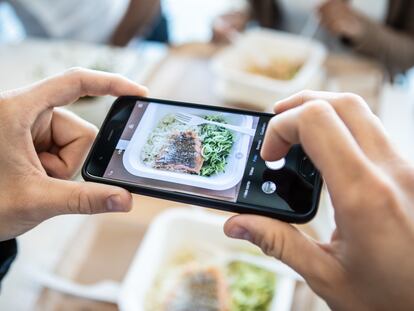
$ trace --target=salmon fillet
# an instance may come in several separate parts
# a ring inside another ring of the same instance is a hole
[[[161,150],[160,154],[155,159],[154,164],[154,168],[177,172],[195,174],[199,175],[204,161],[201,153],[202,145],[201,141],[196,132],[192,131],[186,131],[184,132],[178,132],[173,134],[169,137],[168,142]]]
[[[229,294],[226,282],[220,270],[213,267],[209,267],[207,268],[194,268],[184,273],[181,279],[167,298],[163,310],[166,311],[228,311],[229,300]]]

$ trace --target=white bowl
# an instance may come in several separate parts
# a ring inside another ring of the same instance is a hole
[[[158,217],[150,227],[137,253],[123,282],[119,298],[119,306],[121,311],[144,311],[147,295],[160,271],[172,256],[176,255],[177,250],[190,247],[197,248],[205,244],[210,244],[217,248],[221,248],[226,251],[258,250],[247,242],[229,239],[223,234],[223,224],[227,218],[204,210],[184,208],[169,210]],[[277,275],[275,294],[269,311],[285,311],[290,310],[294,293],[295,281],[282,275]],[[278,265],[282,264],[269,257],[269,263]]]
[[[227,164],[224,172],[207,177],[203,176],[161,170],[152,168],[143,163],[141,159],[141,152],[151,132],[165,115],[181,112],[197,115],[211,115],[213,111],[191,108],[158,104],[150,104],[144,114],[140,123],[126,149],[123,159],[123,163],[127,171],[136,176],[198,187],[213,190],[225,190],[233,187],[239,183],[243,177],[245,165],[247,161],[250,136],[235,134],[236,138],[232,149],[227,159]],[[252,128],[253,120],[251,116],[227,113],[221,112],[220,114],[224,117],[229,124],[235,125],[248,128]]]
[[[269,110],[270,105],[277,100],[306,88],[319,89],[322,85],[324,73],[322,65],[326,57],[326,48],[317,41],[288,33],[257,28],[242,34],[235,44],[225,49],[212,60],[212,67],[216,77],[216,84],[215,89],[219,96],[228,101],[247,103],[254,105],[260,110]],[[271,59],[278,57],[304,61],[303,65],[292,80],[277,80],[250,73],[245,69],[245,65],[253,60],[260,61]]]

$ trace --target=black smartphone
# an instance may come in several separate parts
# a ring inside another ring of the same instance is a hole
[[[147,98],[126,96],[118,98],[111,108],[104,122],[82,170],[82,174],[85,180],[123,187],[134,193],[239,213],[259,214],[289,222],[302,223],[311,220],[317,210],[322,182],[320,175],[299,145],[293,146],[285,157],[279,161],[267,162],[260,157],[260,152],[268,124],[273,115],[271,114],[204,105]]]

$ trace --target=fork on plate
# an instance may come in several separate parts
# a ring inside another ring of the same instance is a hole
[[[210,124],[229,129],[230,130],[251,136],[255,135],[256,130],[254,129],[243,127],[212,121],[207,120],[197,116],[185,113],[176,113],[175,115],[175,119],[180,122],[191,126],[196,126],[204,124]]]

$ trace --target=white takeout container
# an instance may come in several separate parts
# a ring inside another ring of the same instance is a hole
[[[226,251],[257,250],[254,246],[244,241],[230,239],[224,235],[223,230],[224,221],[228,218],[203,210],[183,208],[169,210],[161,215],[154,221],[146,235],[128,271],[121,288],[119,298],[119,306],[121,311],[144,311],[145,302],[149,291],[157,277],[159,272],[172,256],[184,247],[191,247],[196,249],[207,242]],[[276,275],[276,283],[275,294],[269,311],[286,311],[291,309],[295,285],[295,281],[282,275]],[[268,261],[276,266],[282,264],[269,257]]]
[[[200,116],[204,115],[219,114],[223,116],[229,124],[235,125],[248,128],[252,128],[253,122],[253,117],[251,116],[221,112],[214,112],[207,110],[159,104],[150,104],[147,108],[131,140],[127,146],[123,158],[123,165],[128,172],[136,176],[203,188],[213,190],[225,190],[233,187],[239,183],[243,176],[246,162],[248,157],[250,136],[236,133],[234,145],[227,159],[227,164],[224,172],[209,177],[169,171],[152,168],[144,163],[141,158],[142,149],[146,143],[151,132],[166,115],[181,112]]]
[[[212,67],[216,77],[215,89],[219,96],[228,101],[247,103],[253,105],[261,110],[268,110],[275,101],[306,88],[317,89],[321,88],[324,75],[322,66],[326,57],[326,49],[322,44],[315,40],[279,31],[257,28],[244,32],[235,43],[218,54],[212,61]],[[265,61],[277,57],[285,59],[302,60],[304,64],[293,79],[286,81],[273,79],[263,76],[250,73],[245,69],[245,65],[254,61]]]

